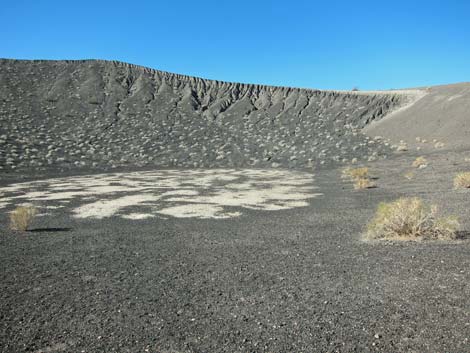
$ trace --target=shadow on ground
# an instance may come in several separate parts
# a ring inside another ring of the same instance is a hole
[[[456,235],[456,239],[461,240],[465,240],[470,239],[470,231],[458,231]]]
[[[67,232],[72,230],[72,228],[64,227],[50,227],[46,228],[37,228],[29,230],[29,232],[41,233],[44,232]]]

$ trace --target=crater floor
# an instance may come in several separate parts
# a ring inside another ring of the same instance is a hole
[[[470,206],[468,190],[453,190],[452,175],[469,167],[462,152],[436,151],[427,155],[428,167],[419,170],[410,166],[416,154],[411,152],[386,161],[378,161],[369,165],[378,185],[376,189],[354,190],[350,182],[341,179],[341,169],[327,169],[315,174],[286,171],[242,170],[178,170],[117,173],[49,179],[4,185],[0,191],[9,198],[1,216],[0,254],[4,271],[0,271],[1,352],[94,351],[202,352],[377,351],[464,352],[469,345],[470,251],[468,210]],[[455,214],[462,219],[462,236],[458,241],[397,243],[363,241],[361,235],[379,202],[403,196],[415,195],[439,205],[442,212]],[[32,232],[16,233],[7,229],[7,209],[33,198],[45,205],[55,206],[65,199],[64,207],[44,209],[52,215],[37,218]],[[151,200],[133,199],[122,208],[106,201],[124,199],[128,196],[150,195]],[[209,211],[198,206],[189,213],[176,207],[202,205],[221,209]],[[411,170],[416,174],[410,181],[403,175]]]

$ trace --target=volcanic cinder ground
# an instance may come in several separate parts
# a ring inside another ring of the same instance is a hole
[[[24,61],[4,59],[0,61],[0,309],[0,352],[468,352],[470,343],[470,190],[453,188],[453,178],[457,172],[470,171],[470,83],[374,92],[326,91],[220,82],[167,73],[124,63],[100,61]],[[361,235],[380,202],[413,195],[438,205],[442,213],[460,217],[459,239],[451,241],[396,242],[364,241]],[[34,204],[40,212],[27,233],[9,230],[8,215],[18,205]],[[355,191],[351,182],[340,177],[345,166],[369,166],[378,188]],[[421,155],[427,159],[427,168],[412,168],[412,162]]]

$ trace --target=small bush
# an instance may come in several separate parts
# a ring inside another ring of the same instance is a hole
[[[408,145],[404,142],[403,141],[401,142],[400,143],[397,148],[397,151],[408,151]]]
[[[411,171],[406,173],[405,172],[404,176],[406,179],[411,180],[415,177],[415,172]]]
[[[355,168],[348,167],[343,170],[342,177],[345,178],[359,179],[360,178],[367,178],[369,175],[369,168],[365,167]]]
[[[420,198],[401,198],[392,202],[379,204],[375,216],[368,225],[365,237],[369,239],[385,239],[408,240],[435,239],[455,239],[459,225],[457,218],[452,216],[448,217],[438,217],[437,206],[427,206]]]
[[[456,175],[454,179],[454,187],[457,188],[470,188],[470,172],[461,172]]]
[[[372,181],[368,178],[356,178],[354,185],[354,189],[358,190],[361,189],[375,188],[377,185]]]
[[[417,157],[413,163],[412,164],[413,167],[418,168],[423,168],[427,167],[428,163],[426,159],[423,157]]]
[[[12,230],[24,231],[28,229],[36,215],[37,211],[34,206],[20,206],[11,212],[10,217],[10,226]]]

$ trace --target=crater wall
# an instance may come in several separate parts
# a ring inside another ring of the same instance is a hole
[[[1,59],[0,67],[0,166],[3,170],[92,168],[103,170],[115,167],[135,166],[178,167],[285,167],[298,168],[326,166],[339,163],[349,163],[352,159],[365,160],[385,157],[391,152],[388,146],[362,134],[361,129],[406,102],[410,98],[403,94],[386,93],[340,92],[223,82],[168,73],[125,63],[96,60],[68,61],[34,61]]]

